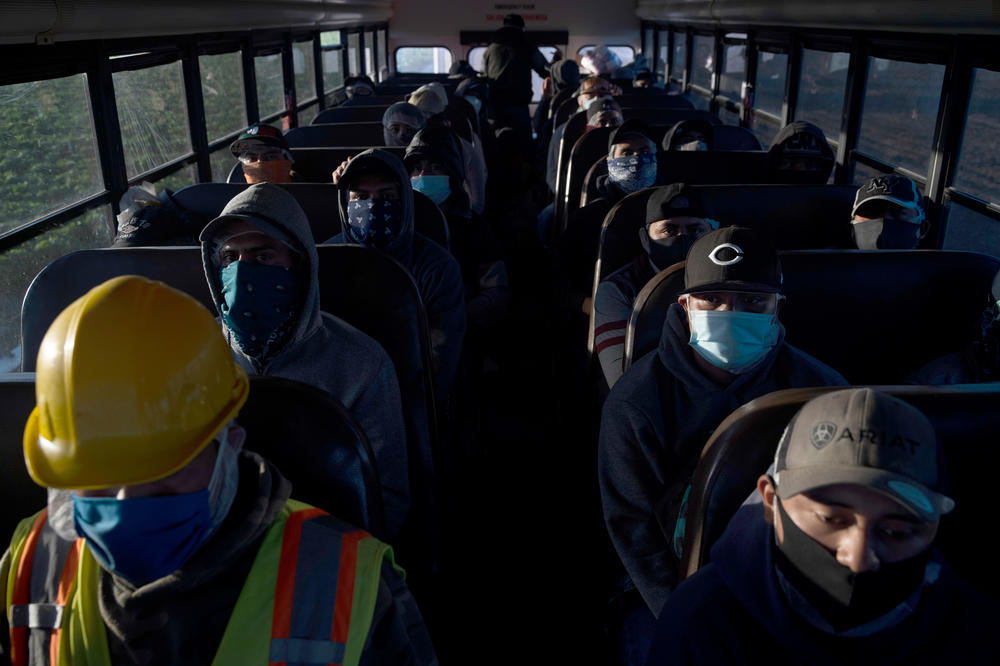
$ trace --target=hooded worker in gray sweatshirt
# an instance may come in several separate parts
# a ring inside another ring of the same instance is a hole
[[[352,158],[339,179],[339,205],[343,231],[325,242],[359,244],[382,250],[400,262],[409,271],[417,286],[427,315],[431,341],[435,392],[437,400],[445,400],[450,393],[462,347],[466,325],[465,290],[459,265],[443,247],[414,231],[414,202],[410,177],[401,160],[391,153],[377,149],[369,149]]]
[[[200,235],[205,274],[234,357],[249,374],[277,376],[318,386],[340,401],[364,431],[373,450],[382,486],[389,539],[397,535],[410,506],[406,440],[397,375],[389,356],[377,342],[335,316],[320,311],[317,250],[306,215],[293,196],[275,184],[257,184],[236,195]]]
[[[677,581],[678,558],[672,543],[683,497],[704,444],[726,416],[753,398],[784,388],[847,384],[846,380],[833,369],[785,342],[785,331],[777,316],[781,301],[781,268],[774,247],[754,231],[740,227],[725,227],[700,237],[689,249],[685,267],[685,294],[669,308],[658,349],[639,359],[614,385],[604,405],[599,442],[599,476],[605,521],[615,549],[650,611],[657,615]]]

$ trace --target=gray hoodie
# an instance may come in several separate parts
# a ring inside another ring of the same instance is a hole
[[[217,239],[228,221],[242,219],[271,226],[292,239],[304,253],[307,290],[288,340],[280,350],[261,364],[244,354],[224,323],[223,327],[236,360],[248,373],[281,377],[314,385],[325,390],[344,405],[366,434],[373,450],[383,491],[387,528],[390,539],[398,534],[410,504],[406,442],[399,386],[393,364],[384,349],[374,340],[335,316],[320,311],[317,251],[307,218],[294,197],[278,186],[258,183],[231,199],[218,217],[206,226],[201,235],[203,265],[214,301],[221,314],[223,302]]]
[[[341,183],[349,182],[360,171],[377,166],[394,174],[399,184],[402,209],[402,226],[399,235],[384,249],[410,272],[418,288],[427,316],[430,331],[436,400],[443,401],[449,396],[460,356],[466,327],[465,291],[460,268],[456,260],[441,246],[414,231],[414,212],[413,193],[409,176],[401,160],[391,153],[376,149],[369,149],[353,158],[341,178]],[[348,232],[347,206],[348,188],[340,187],[338,194],[343,232],[324,242],[357,244]]]
[[[678,303],[669,308],[658,350],[645,355],[620,378],[611,391],[603,408],[599,445],[599,473],[605,521],[612,540],[622,562],[651,611],[657,615],[677,581],[677,563],[668,535],[672,537],[683,497],[704,444],[724,418],[747,401],[784,388],[848,384],[839,373],[814,358],[785,343],[783,326],[775,346],[752,370],[737,377],[728,387],[721,387],[706,376],[694,361],[686,314]]]

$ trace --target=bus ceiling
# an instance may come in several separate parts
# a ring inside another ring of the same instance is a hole
[[[210,5],[202,0],[172,0],[168,2],[137,3],[120,0],[56,0],[43,3],[0,3],[0,44],[19,44],[64,42],[68,41],[233,31],[275,28],[302,27],[306,29],[326,28],[387,21],[393,13],[391,0],[350,0],[346,2],[289,0],[268,0],[264,2],[252,2],[236,0],[212,1]]]
[[[818,2],[814,0],[786,0],[782,2],[771,0],[638,0],[636,14],[643,20],[667,22],[760,26],[792,26],[800,28],[901,31],[910,32],[1000,34],[1000,8],[990,0],[961,0],[950,2],[914,2],[910,0],[839,0]]]

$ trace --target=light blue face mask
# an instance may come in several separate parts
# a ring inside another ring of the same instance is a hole
[[[688,310],[690,325],[690,345],[702,357],[713,365],[734,374],[741,374],[749,369],[769,352],[776,345],[779,335],[779,325],[776,315],[746,312],[700,310]]]
[[[474,95],[463,95],[464,99],[472,105],[477,115],[481,113],[483,103],[481,99]]]
[[[643,153],[621,157],[608,159],[607,164],[609,180],[620,189],[627,193],[632,193],[651,186],[655,183],[657,175],[657,162],[655,153]]]
[[[426,195],[436,204],[440,205],[450,196],[451,190],[448,176],[444,175],[433,175],[423,176],[411,177],[412,188]]]

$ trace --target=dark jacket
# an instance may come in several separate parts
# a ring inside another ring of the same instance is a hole
[[[939,357],[915,371],[905,380],[908,384],[931,385],[946,385],[991,382],[997,381],[997,372],[981,342],[975,342],[966,346],[963,350]]]
[[[937,570],[937,580],[922,587],[915,610],[897,624],[864,636],[845,637],[827,633],[806,622],[791,606],[775,567],[774,530],[765,522],[761,504],[746,506],[739,511],[711,552],[713,561],[676,589],[660,613],[647,662],[648,666],[671,664],[807,664],[814,666],[844,664],[996,664],[997,650],[991,638],[1000,617],[1000,606],[962,580],[935,553],[929,565],[930,579]]]
[[[598,284],[594,299],[594,323],[595,329],[594,350],[598,356],[603,373],[609,387],[614,385],[621,376],[624,353],[626,328],[636,298],[645,285],[656,275],[656,271],[651,263],[647,254],[643,251],[634,261],[609,275]]]
[[[441,246],[414,231],[414,210],[412,189],[409,176],[400,160],[392,154],[378,149],[370,149],[355,156],[341,178],[347,183],[357,171],[371,167],[373,161],[394,174],[400,186],[403,222],[401,232],[385,251],[407,268],[417,285],[427,316],[430,330],[436,397],[441,400],[446,399],[450,392],[462,346],[466,323],[465,299],[460,267],[453,257]],[[348,192],[347,188],[341,188],[338,193],[343,231],[325,242],[330,243],[356,243],[347,232],[348,222],[346,209]]]
[[[515,106],[528,105],[532,98],[531,70],[534,70],[542,79],[548,75],[546,59],[537,48],[526,43],[523,29],[506,26],[495,31],[492,41],[483,56],[482,67],[483,75],[490,81],[491,100],[494,106]]]
[[[599,475],[605,520],[611,539],[626,569],[651,611],[657,615],[677,581],[677,560],[670,545],[682,497],[704,444],[721,421],[734,410],[754,398],[784,388],[848,384],[838,372],[785,342],[783,326],[776,345],[751,372],[739,376],[725,389],[706,377],[694,361],[685,311],[676,303],[669,309],[658,349],[639,359],[616,383],[604,404],[599,442]]]

